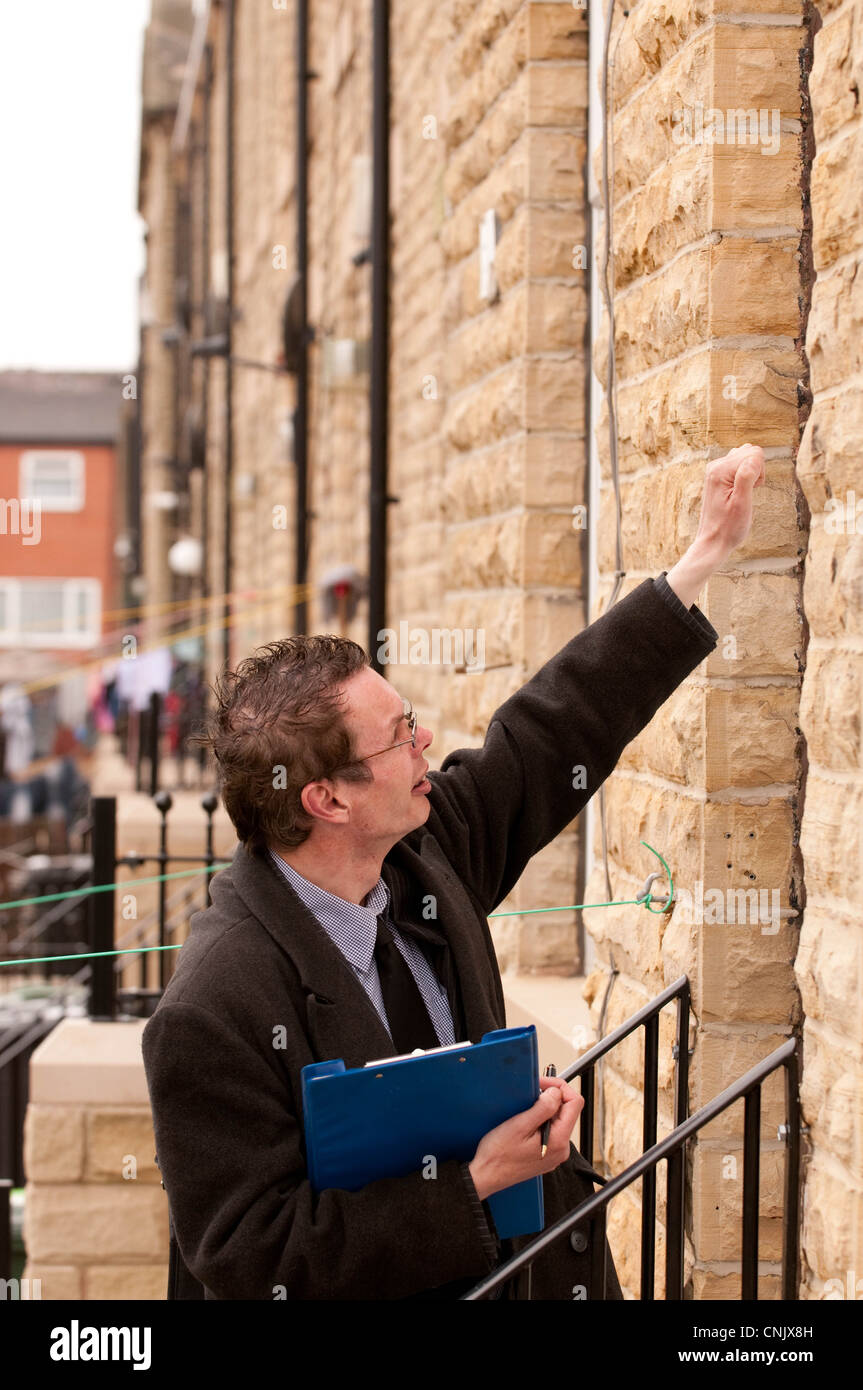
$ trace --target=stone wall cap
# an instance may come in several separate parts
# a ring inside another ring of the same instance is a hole
[[[89,1018],[66,1018],[59,1023],[33,1053],[30,1063],[30,1102],[42,1104],[61,1104],[100,1103],[150,1106],[141,1048],[141,1038],[148,1019],[137,1019],[120,1022],[97,1022]]]

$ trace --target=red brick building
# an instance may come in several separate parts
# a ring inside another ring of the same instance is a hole
[[[123,488],[118,485],[118,446],[126,439],[128,410],[123,397],[123,376],[117,373],[25,371],[0,371],[0,686],[10,680],[23,683],[82,667],[103,653],[104,614],[122,606],[124,593],[121,561],[115,556],[115,542],[124,525],[121,510]],[[83,669],[74,677],[30,694],[46,728],[62,715],[74,689],[79,704],[88,678]]]

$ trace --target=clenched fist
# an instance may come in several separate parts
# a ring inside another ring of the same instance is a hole
[[[765,482],[765,462],[762,448],[747,443],[732,449],[729,453],[707,465],[701,516],[693,547],[711,556],[715,565],[719,566],[746,538],[751,527],[753,506],[753,489]]]

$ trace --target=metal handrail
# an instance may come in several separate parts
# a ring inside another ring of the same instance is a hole
[[[170,795],[163,791],[154,798],[160,817],[158,851],[142,854],[116,855],[116,797],[91,797],[93,872],[94,885],[104,890],[90,899],[91,944],[96,956],[90,969],[90,1017],[113,1018],[118,963],[111,955],[115,940],[115,894],[121,887],[115,877],[118,866],[156,862],[165,867],[170,861],[199,863],[208,871],[215,862],[213,817],[218,805],[218,797],[210,791],[200,801],[207,816],[204,852],[193,856],[171,854],[168,849],[168,815],[173,803]],[[168,890],[166,880],[163,874],[158,881],[158,947],[165,947]],[[168,975],[168,963],[165,949],[159,949],[157,965],[159,990],[164,990]],[[147,954],[142,950],[138,952],[141,988],[147,990]],[[209,903],[209,884],[206,884],[206,899]],[[138,938],[142,936],[139,923]]]
[[[138,929],[131,944],[125,948],[128,954],[113,961],[113,973],[118,977],[133,964],[136,958],[140,960],[145,958],[145,953],[159,938],[158,910],[154,909],[136,925]],[[188,926],[197,890],[184,886],[173,895],[166,907],[162,934],[165,939],[174,937],[183,926]],[[120,939],[120,946],[128,939],[128,935]],[[185,901],[175,902],[181,897]]]
[[[27,1019],[11,1021],[0,1033],[0,1119],[4,1123],[0,1135],[0,1279],[10,1279],[12,1243],[10,1196],[11,1187],[23,1182],[22,1141],[24,1116],[29,1087],[29,1058],[36,1047],[56,1026],[63,1014],[52,1008],[51,1016],[41,1013]]]
[[[575,1063],[561,1074],[566,1080],[579,1075],[643,1023],[647,1022],[672,1000],[677,999],[684,1001],[688,1011],[690,998],[690,990],[688,976],[682,975],[656,997],[578,1058]]]
[[[17,950],[33,941],[49,927],[54,925],[75,910],[80,907],[80,901],[70,898],[54,904],[33,922],[28,925],[11,943],[10,949]]]
[[[600,1192],[593,1194],[462,1296],[465,1301],[478,1301],[529,1264],[542,1252],[585,1220],[604,1212],[610,1200],[632,1182],[652,1171],[661,1159],[669,1160],[667,1173],[669,1212],[672,1181],[672,1162],[682,1166],[684,1147],[689,1138],[738,1100],[745,1096],[741,1298],[757,1300],[758,1222],[760,1123],[760,1088],[766,1077],[781,1066],[785,1067],[786,1120],[784,1137],[786,1141],[782,1271],[782,1300],[793,1301],[796,1297],[798,1253],[800,1133],[799,1067],[799,1041],[792,1037],[661,1140],[654,1144],[619,1175],[610,1179]],[[679,1253],[666,1241],[666,1299],[682,1299],[682,1248]],[[601,1289],[605,1287],[605,1242],[602,1238]],[[641,1295],[654,1296],[652,1287]]]
[[[126,933],[118,939],[118,948],[122,947],[131,939],[134,945],[129,954],[135,954],[134,947],[139,945],[143,947],[152,937],[151,928],[158,926],[158,910],[154,907]],[[91,966],[87,965],[69,977],[69,984],[83,985],[90,979]],[[176,892],[169,901],[169,907],[173,907],[175,900],[185,894],[188,900],[186,906],[191,903],[195,890],[184,886]],[[185,920],[186,916],[179,916],[173,921],[166,921],[166,933],[172,935]],[[128,967],[128,962],[116,961],[113,966],[115,973],[119,974]],[[143,934],[149,932],[149,937]]]
[[[11,1030],[16,1034],[12,1041],[8,1043],[0,1053],[0,1069],[8,1065],[30,1046],[52,1031],[60,1020],[60,1016],[48,1018],[40,1015],[32,1026],[29,1021],[21,1026],[20,1030]]]
[[[197,894],[197,885],[186,884],[177,888],[166,903],[165,932],[172,934],[184,920],[183,909],[193,902]],[[153,907],[142,918],[134,923],[127,931],[117,938],[117,949],[125,947],[133,948],[146,943],[148,934],[153,927],[158,928],[158,907]],[[118,961],[116,969],[121,970],[126,967]]]
[[[580,1119],[580,1149],[591,1162],[594,1143],[595,1067],[605,1055],[642,1025],[645,1029],[642,1144],[645,1151],[657,1141],[659,1014],[666,1004],[677,1001],[676,1039],[673,1049],[675,1064],[674,1118],[677,1126],[687,1118],[688,1110],[689,1049],[688,1043],[691,996],[688,976],[682,975],[652,1000],[607,1035],[561,1074],[565,1081],[580,1079],[584,1105]],[[653,1238],[656,1205],[655,1170],[650,1170],[645,1176],[642,1188],[641,1290],[654,1288],[655,1242]],[[684,1188],[682,1159],[669,1160],[669,1200],[676,1215],[670,1222],[671,1237],[676,1243],[674,1253],[682,1258]],[[604,1235],[598,1243],[604,1250]],[[593,1253],[598,1257],[597,1244]]]

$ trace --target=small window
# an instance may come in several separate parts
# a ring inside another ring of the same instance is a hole
[[[96,579],[21,579],[5,577],[0,579],[0,647],[20,646],[37,649],[74,648],[84,649],[97,645],[101,636],[101,584]]]
[[[44,583],[31,581],[22,583],[20,587],[20,607],[19,622],[21,630],[25,633],[37,635],[63,632],[64,622],[63,618],[64,602],[63,585],[52,582]]]
[[[78,511],[83,507],[85,494],[84,455],[77,451],[41,450],[30,450],[22,453],[20,463],[20,490],[22,498],[39,499],[42,511]]]

